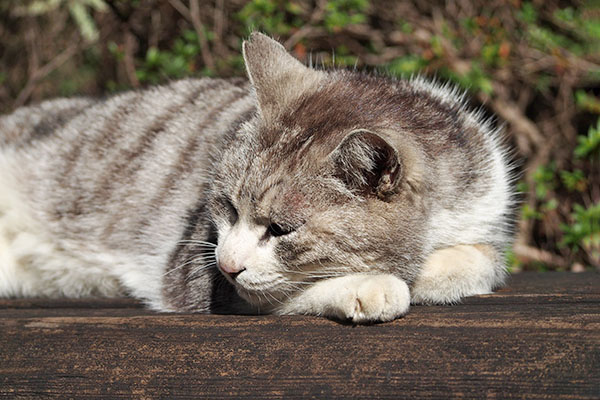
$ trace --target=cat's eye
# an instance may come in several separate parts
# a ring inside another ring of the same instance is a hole
[[[285,235],[289,234],[294,231],[294,229],[280,225],[275,223],[271,223],[268,227],[267,230],[270,235],[274,237],[284,236]]]
[[[224,203],[227,209],[228,213],[229,221],[232,225],[236,223],[238,219],[238,213],[235,207],[232,202],[229,198],[225,198]]]

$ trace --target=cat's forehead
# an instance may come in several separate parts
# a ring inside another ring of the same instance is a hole
[[[354,129],[367,129],[372,130],[393,128],[399,110],[406,106],[407,101],[405,93],[397,88],[397,84],[388,79],[350,72],[341,72],[334,74],[322,85],[316,89],[303,93],[284,110],[272,124],[265,124],[261,131],[262,147],[281,146],[281,151],[292,157],[300,151],[302,156],[306,153],[315,152],[320,154],[324,151],[331,151],[344,136]]]
[[[316,90],[304,94],[291,108],[290,113],[282,115],[282,119],[289,123],[296,121],[306,126],[318,124],[334,128],[338,127],[342,128],[358,124],[375,123],[383,117],[383,113],[391,110],[399,99],[395,83],[389,79],[357,73],[339,72],[337,74],[333,74],[329,80]]]
[[[250,169],[246,175],[240,177],[235,201],[247,211],[250,216],[256,219],[271,218],[280,216],[291,222],[301,222],[306,216],[311,205],[308,194],[313,189],[307,179],[284,174],[286,170],[272,169],[265,163],[261,165],[256,164],[257,169]],[[297,221],[290,221],[290,219],[297,219]]]
[[[237,171],[243,171],[238,177],[239,198],[252,199],[253,204],[258,204],[270,198],[279,200],[286,198],[285,204],[294,205],[301,204],[302,192],[316,192],[305,188],[319,185],[319,179],[327,173],[327,157],[339,144],[348,133],[356,129],[388,129],[393,122],[391,116],[399,111],[396,101],[402,101],[391,81],[365,75],[344,73],[339,76],[334,75],[323,85],[317,89],[303,94],[285,109],[273,120],[259,120],[253,130],[252,140],[245,141],[246,148],[243,167],[236,163],[230,163]],[[232,153],[242,151],[238,148],[231,148]],[[279,196],[270,197],[275,191]]]

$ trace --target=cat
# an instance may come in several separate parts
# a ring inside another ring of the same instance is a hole
[[[248,79],[187,79],[143,90],[126,92],[103,100],[87,98],[57,99],[21,109],[0,118],[0,297],[57,296],[134,296],[159,311],[300,314],[316,315],[362,323],[390,321],[406,314],[411,304],[450,304],[466,296],[488,293],[503,283],[506,274],[504,252],[512,239],[513,184],[509,157],[500,133],[478,113],[470,111],[458,91],[420,78],[400,80],[353,71],[313,69],[300,63],[275,40],[255,32],[242,45]]]

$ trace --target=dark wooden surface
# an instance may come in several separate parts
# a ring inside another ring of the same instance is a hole
[[[508,287],[495,294],[470,298],[455,306],[415,306],[406,317],[391,323],[369,326],[350,326],[320,318],[304,317],[189,315],[159,314],[147,311],[131,300],[0,300],[0,398],[265,398],[560,398],[600,399],[600,273],[519,274],[511,278]]]

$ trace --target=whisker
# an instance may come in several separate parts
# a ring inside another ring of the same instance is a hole
[[[267,297],[264,291],[263,293],[261,293],[266,301],[270,304],[268,305],[273,305],[273,304]]]
[[[282,293],[286,298],[289,301],[291,301],[291,296],[286,292],[288,291],[283,291]],[[301,289],[296,289],[297,291]]]
[[[274,300],[280,304],[284,304],[269,292],[264,292],[268,295]]]
[[[195,257],[190,260],[187,261],[167,272],[162,275],[165,276],[171,273],[184,267],[185,266],[195,262],[206,261],[211,260],[210,258],[205,260],[201,257]]]
[[[196,271],[208,268],[216,265],[218,263],[214,262],[210,262],[210,263],[198,265],[197,267],[194,267],[193,271]]]
[[[207,258],[200,256],[198,257],[193,257],[189,259],[186,260],[183,265],[188,265],[188,264],[196,262],[199,263],[206,261],[213,261],[214,259],[209,257]]]
[[[193,277],[197,274],[208,269],[210,269],[216,266],[216,262],[206,264],[197,266],[193,269],[190,272],[189,276]]]
[[[330,278],[342,276],[347,274],[349,272],[345,271],[336,271],[312,272],[303,272],[295,271],[297,272],[288,271],[289,273],[294,274],[300,275],[304,277],[311,278]]]
[[[217,245],[213,243],[200,240],[181,240],[177,242],[180,245],[191,244],[208,246],[213,247],[217,247]]]
[[[298,281],[288,281],[284,284],[300,289],[297,285],[310,285],[314,284],[314,282]]]
[[[195,252],[188,257],[184,262],[196,257],[215,257],[216,259],[216,255],[212,249],[210,250],[202,250],[198,252]]]

